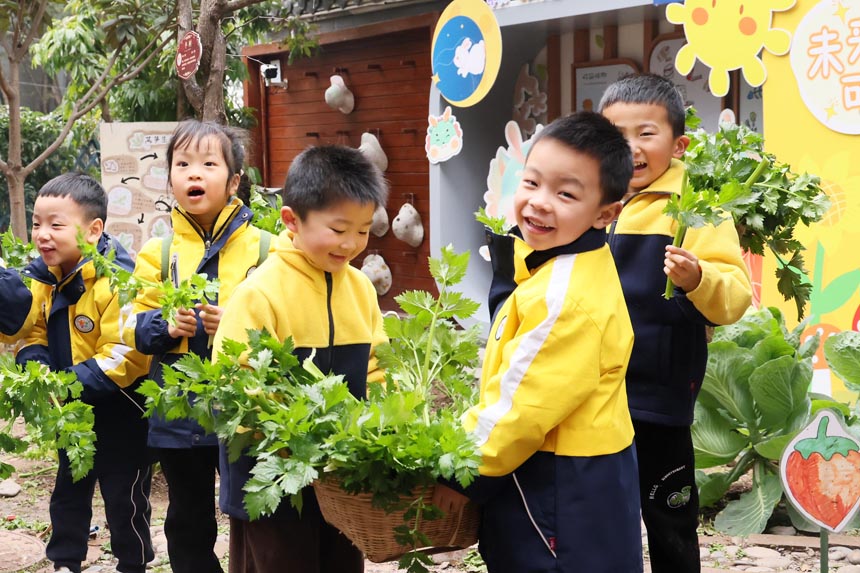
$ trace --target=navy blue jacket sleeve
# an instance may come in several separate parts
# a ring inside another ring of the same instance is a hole
[[[120,390],[117,384],[100,368],[95,359],[92,358],[65,369],[74,373],[83,386],[83,390],[80,399],[84,402],[90,404],[114,394]]]
[[[30,361],[35,361],[50,367],[51,365],[50,354],[46,345],[35,344],[24,347],[16,353],[16,364],[23,365]]]
[[[11,336],[19,332],[24,325],[32,305],[32,294],[24,283],[17,271],[10,269],[0,269],[0,304],[4,310],[0,314],[0,333]]]
[[[179,341],[169,335],[167,322],[161,315],[161,310],[156,309],[138,313],[136,316],[135,335],[134,337],[136,349],[143,354],[154,355],[158,355],[166,353],[177,345]]]

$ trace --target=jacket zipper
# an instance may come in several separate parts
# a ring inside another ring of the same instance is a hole
[[[328,364],[326,368],[320,368],[324,372],[331,372],[333,359],[332,357],[334,345],[334,326],[332,306],[333,278],[332,274],[328,272],[325,272],[326,287],[327,293],[327,307],[329,331],[328,352]]]

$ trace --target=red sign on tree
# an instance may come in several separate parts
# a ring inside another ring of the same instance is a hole
[[[179,42],[175,62],[177,73],[180,78],[184,80],[193,76],[198,69],[202,53],[202,45],[200,37],[198,33],[194,31],[188,31],[183,36]]]

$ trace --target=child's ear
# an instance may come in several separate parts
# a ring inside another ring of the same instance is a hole
[[[231,177],[227,187],[228,197],[236,195],[240,184],[241,176],[238,172]]]
[[[289,230],[295,233],[298,229],[297,227],[297,223],[299,219],[298,215],[294,212],[292,208],[288,206],[283,206],[280,213],[282,221],[287,228]]]
[[[690,142],[690,138],[686,135],[683,135],[676,138],[673,148],[673,152],[672,156],[677,159],[681,158],[685,152]]]
[[[90,244],[97,244],[104,230],[104,221],[100,218],[95,218],[88,224],[86,231],[85,240]]]
[[[601,205],[599,213],[597,218],[593,224],[593,227],[597,229],[603,229],[609,226],[612,222],[616,220],[622,209],[623,205],[621,201],[617,201],[605,205]]]

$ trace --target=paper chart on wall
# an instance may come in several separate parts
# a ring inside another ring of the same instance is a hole
[[[720,113],[725,106],[722,98],[713,95],[710,91],[708,80],[711,69],[701,62],[697,60],[691,72],[685,76],[678,73],[675,67],[675,58],[678,51],[686,42],[684,36],[659,39],[653,46],[648,63],[648,71],[669,79],[677,86],[684,100],[685,106],[693,106],[702,121],[701,127],[710,132],[714,132],[718,129]]]
[[[103,123],[100,128],[101,166],[102,183],[108,195],[108,215],[105,228],[107,232],[117,238],[134,257],[148,238],[165,236],[171,232],[170,213],[175,202],[172,194],[168,188],[167,166],[165,154],[171,135],[177,124],[173,122],[148,122],[144,123]]]

